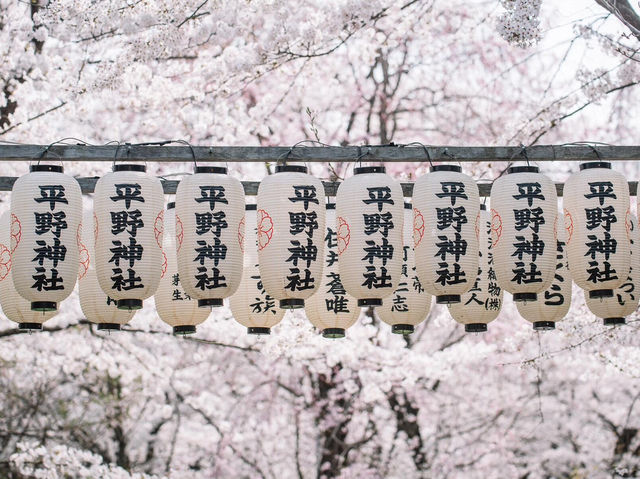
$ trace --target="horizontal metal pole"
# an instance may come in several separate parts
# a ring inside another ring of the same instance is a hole
[[[85,177],[83,178],[76,178],[82,188],[82,192],[86,194],[94,192],[97,177]],[[256,196],[260,182],[254,181],[242,181],[246,196]],[[161,180],[165,194],[175,194],[179,180]],[[323,181],[326,196],[335,196],[341,182],[333,182]],[[13,184],[17,178],[15,177],[4,177],[0,176],[0,191],[11,191]],[[478,183],[480,196],[485,197],[490,195],[491,189],[491,183]],[[414,182],[407,182],[401,183],[403,191],[405,197],[412,197]],[[629,185],[630,195],[636,196],[638,182],[633,180]],[[556,183],[557,195],[562,197],[564,184],[560,183]]]
[[[285,160],[292,162],[354,162],[360,157],[361,162],[428,162],[424,147],[418,146],[331,146],[327,147],[311,146],[281,147],[205,146],[127,145],[90,146],[86,145],[24,145],[0,144],[0,161],[32,161],[40,158],[71,161],[113,161],[117,156],[118,160],[161,162],[190,162],[195,160],[202,162],[265,162],[272,163]],[[640,160],[640,146],[537,145],[526,148],[526,158],[532,161],[586,161],[600,158],[606,160]],[[444,162],[462,162],[525,161],[525,150],[519,146],[427,146],[431,161]]]

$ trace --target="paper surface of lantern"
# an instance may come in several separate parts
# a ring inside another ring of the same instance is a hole
[[[491,223],[491,216],[484,205],[482,205],[478,224],[479,231],[478,238],[479,242],[478,265],[478,271],[474,285],[469,291],[461,295],[461,302],[449,305],[449,311],[452,317],[459,323],[464,324],[466,332],[487,332],[487,324],[496,319],[500,312],[503,301],[503,291],[497,282],[494,265],[495,259],[492,246]]]
[[[197,300],[191,297],[182,285],[181,276],[178,271],[178,263],[176,251],[176,236],[175,232],[176,218],[175,203],[171,202],[167,207],[164,218],[165,222],[165,229],[163,249],[166,260],[166,267],[163,271],[159,286],[154,296],[155,308],[161,320],[173,327],[174,334],[190,334],[196,332],[196,326],[207,319],[211,311],[210,307],[199,307]]]
[[[637,220],[632,215],[629,220],[629,238],[631,251],[630,260],[630,269],[629,274],[626,280],[623,284],[613,291],[613,296],[609,297],[595,298],[586,297],[585,299],[588,309],[598,317],[603,319],[604,325],[617,325],[626,323],[625,317],[635,312],[638,306],[639,300],[640,262],[640,237]]]
[[[80,230],[78,245],[80,253],[80,265],[78,273],[79,300],[82,311],[88,321],[97,324],[97,330],[120,330],[121,326],[129,322],[135,314],[136,310],[123,310],[117,308],[116,301],[106,295],[100,287],[95,269],[95,255],[93,221],[92,215],[85,215]]]
[[[52,165],[31,165],[29,174],[19,177],[13,187],[11,197],[11,208],[12,228],[20,227],[21,237],[11,237],[12,259],[12,277],[16,291],[24,298],[30,301],[32,309],[39,311],[56,310],[60,302],[70,295],[75,287],[78,269],[78,255],[77,240],[78,228],[82,218],[82,199],[80,186],[74,178],[64,174],[62,166]]]
[[[267,293],[262,283],[258,263],[257,211],[255,205],[246,205],[245,222],[245,235],[241,244],[244,251],[244,270],[240,285],[235,294],[230,297],[229,304],[234,319],[243,326],[248,327],[248,334],[270,334],[270,329],[281,321],[285,313],[279,306],[277,300]]]
[[[403,194],[400,184],[386,174],[384,167],[354,167],[354,175],[346,180],[339,186],[336,197],[337,232],[339,273],[345,290],[358,300],[358,306],[381,306],[383,298],[390,296],[399,284],[401,275],[403,250]]]
[[[630,211],[628,183],[623,175],[611,169],[611,163],[598,161],[581,164],[580,171],[572,175],[565,183],[564,192],[565,225],[567,230],[567,251],[569,270],[573,281],[586,292],[585,296],[592,298],[613,297],[613,291],[624,283],[629,273],[630,249],[628,231]]]
[[[18,323],[20,329],[32,330],[37,329],[42,329],[42,323],[56,315],[57,311],[33,311],[31,308],[31,302],[21,297],[16,291],[13,283],[12,272],[11,237],[18,237],[22,234],[19,223],[15,223],[11,224],[11,217],[9,212],[5,212],[0,218],[0,306],[5,316],[10,320]]]
[[[477,275],[478,263],[478,248],[477,225],[479,210],[479,195],[478,188],[474,180],[461,172],[461,168],[453,165],[438,165],[431,168],[431,172],[421,177],[416,181],[413,194],[414,216],[414,238],[417,272],[421,282],[426,291],[435,295],[437,304],[452,304],[460,301],[460,295],[468,291],[473,285]]]
[[[195,168],[195,173],[186,177],[179,182],[175,197],[178,270],[184,290],[202,307],[222,306],[223,299],[233,294],[239,286],[242,274],[242,252],[239,242],[244,233],[244,223],[240,223],[244,215],[244,189],[239,181],[227,175],[227,168],[205,166]]]
[[[340,279],[338,261],[335,204],[326,204],[325,260],[319,290],[305,302],[305,312],[310,322],[321,331],[324,337],[331,338],[340,338],[345,336],[345,330],[352,326],[358,319],[360,312],[356,299],[347,293]]]
[[[432,297],[429,293],[424,290],[417,275],[413,242],[413,208],[411,204],[405,202],[404,206],[403,239],[404,243],[403,250],[401,275],[398,286],[391,296],[384,297],[382,306],[376,308],[376,312],[382,321],[392,326],[392,332],[398,334],[410,334],[414,332],[415,326],[425,320],[430,310]]]
[[[565,240],[566,236],[563,217],[559,215],[557,220],[556,265],[554,277],[550,287],[543,292],[539,293],[537,301],[525,301],[517,303],[517,309],[522,317],[533,324],[533,330],[555,330],[555,323],[562,320],[567,314],[571,305],[572,293],[572,282],[569,274]]]
[[[513,301],[535,301],[538,293],[548,289],[553,280],[556,266],[556,237],[555,228],[557,213],[557,195],[554,183],[534,166],[516,166],[508,169],[506,174],[495,180],[491,190],[491,201],[493,248],[495,267],[498,284],[505,290],[513,294]]]
[[[325,199],[324,188],[320,180],[308,174],[305,166],[285,165],[276,167],[276,173],[265,178],[259,186],[257,197],[258,221],[258,253],[260,273],[265,291],[278,300],[281,308],[292,309],[304,307],[304,300],[312,295],[320,286],[324,257]]]
[[[117,301],[117,307],[121,309],[140,309],[144,300],[154,294],[159,284],[163,262],[162,248],[164,204],[162,185],[158,179],[145,174],[146,168],[142,165],[119,164],[113,166],[113,172],[107,173],[96,182],[94,199],[95,266],[99,283],[105,294]]]

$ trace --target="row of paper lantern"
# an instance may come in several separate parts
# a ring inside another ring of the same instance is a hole
[[[255,205],[245,205],[242,185],[219,167],[198,167],[179,184],[175,202],[165,213],[161,183],[140,165],[118,165],[96,183],[92,235],[82,229],[82,196],[77,181],[54,165],[36,165],[13,185],[10,219],[3,222],[0,250],[0,302],[6,315],[26,329],[37,328],[57,310],[57,305],[71,293],[79,277],[81,307],[86,316],[102,329],[117,329],[129,320],[145,299],[155,294],[157,313],[179,333],[189,333],[228,297],[233,316],[255,334],[265,333],[282,318],[285,309],[305,308],[308,318],[329,337],[339,337],[356,321],[361,307],[376,307],[380,318],[391,325],[394,332],[407,334],[428,315],[432,294],[469,331],[483,331],[501,310],[503,289],[511,292],[521,315],[533,323],[535,329],[550,329],[566,315],[571,301],[571,279],[587,293],[587,306],[607,324],[619,324],[638,307],[635,289],[637,222],[630,214],[627,180],[604,161],[583,164],[565,184],[564,215],[558,214],[555,185],[535,167],[512,167],[492,185],[491,212],[482,209],[476,183],[456,166],[440,164],[415,182],[412,205],[405,205],[400,184],[384,173],[384,167],[360,167],[339,187],[335,205],[327,205],[322,182],[307,174],[304,166],[284,165],[262,181]]]

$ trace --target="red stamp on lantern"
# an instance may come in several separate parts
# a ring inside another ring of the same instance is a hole
[[[414,248],[419,245],[424,235],[425,227],[424,218],[421,212],[417,208],[413,208],[413,236]]]
[[[183,242],[184,236],[184,231],[183,224],[179,216],[177,214],[176,216],[176,234],[177,246],[177,250],[178,252],[181,248]]]
[[[347,222],[342,217],[338,217],[337,234],[337,241],[338,251],[339,255],[343,253],[347,248],[350,242],[350,228]]]
[[[491,209],[492,216],[491,221],[492,246],[495,247],[498,243],[502,235],[502,229],[503,229],[501,217],[497,211],[493,209]]]
[[[83,224],[79,223],[77,230],[76,236],[77,248],[78,246],[79,264],[78,279],[82,279],[86,274],[89,268],[90,264],[90,257],[89,252],[85,245],[83,244],[82,239]]]
[[[259,215],[257,232],[258,238],[258,250],[260,251],[264,249],[270,242],[272,238],[274,225],[271,217],[266,211],[262,209],[258,211],[258,215]]]
[[[4,280],[8,275],[11,269],[11,253],[8,247],[4,244],[0,244],[0,281]]]
[[[245,229],[245,217],[244,215],[239,223],[237,233],[238,237],[238,241],[241,251],[244,252]]]
[[[13,253],[21,240],[21,223],[18,218],[15,214],[11,214],[11,246],[10,244],[11,249],[11,253]]]
[[[574,230],[574,224],[572,216],[568,210],[564,209],[564,225],[566,232],[566,242],[568,245],[571,240]]]
[[[162,249],[163,232],[164,228],[163,225],[164,213],[164,209],[158,213],[158,214],[155,220],[154,225],[154,235],[157,243],[160,249]]]

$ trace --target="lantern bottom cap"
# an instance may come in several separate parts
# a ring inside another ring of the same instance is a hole
[[[436,296],[436,304],[451,304],[460,303],[461,301],[461,296],[459,295],[438,295],[440,296]]]
[[[123,310],[128,310],[141,309],[143,305],[143,301],[139,299],[118,299],[117,302],[117,308]]]
[[[100,323],[96,326],[98,330],[106,330],[111,331],[113,330],[117,331],[121,330],[121,324],[117,323]]]
[[[223,306],[223,299],[219,298],[209,298],[207,299],[198,299],[198,307],[219,307]]]
[[[357,302],[358,307],[365,307],[369,306],[373,307],[380,306],[383,304],[382,299],[376,298],[366,298],[364,299],[358,299]]]
[[[24,322],[18,324],[18,328],[21,330],[27,330],[31,331],[32,330],[42,330],[43,328],[42,323]]]
[[[279,305],[281,309],[299,309],[304,308],[305,303],[303,299],[295,298],[292,298],[288,299],[283,299],[279,301]]]
[[[345,337],[345,329],[341,328],[327,328],[322,331],[322,336],[325,338],[336,339]]]
[[[248,334],[255,335],[269,335],[270,333],[270,328],[264,327],[248,327],[247,330]]]
[[[555,330],[555,322],[551,321],[535,321],[537,322],[533,322],[533,329],[536,331],[544,331]]]
[[[412,334],[416,328],[412,325],[408,324],[395,324],[393,325],[392,326],[392,333],[405,335]]]
[[[608,298],[613,297],[613,290],[611,289],[603,289],[601,290],[593,290],[589,291],[589,298],[592,299]]]
[[[608,326],[611,325],[617,325],[626,324],[626,321],[624,317],[613,317],[609,318],[604,318],[603,320],[603,324]]]
[[[35,302],[31,302],[31,310],[34,311],[44,312],[55,311],[57,310],[57,303],[55,302],[43,301],[39,301]]]
[[[181,325],[177,326],[173,326],[173,334],[178,335],[183,335],[192,334],[196,332],[196,326],[194,325]]]
[[[537,293],[530,293],[524,292],[526,293],[514,293],[513,296],[513,301],[518,302],[536,301],[537,299]]]
[[[488,328],[486,323],[468,323],[470,324],[465,324],[465,332],[469,332],[476,333],[485,332],[489,329]]]

